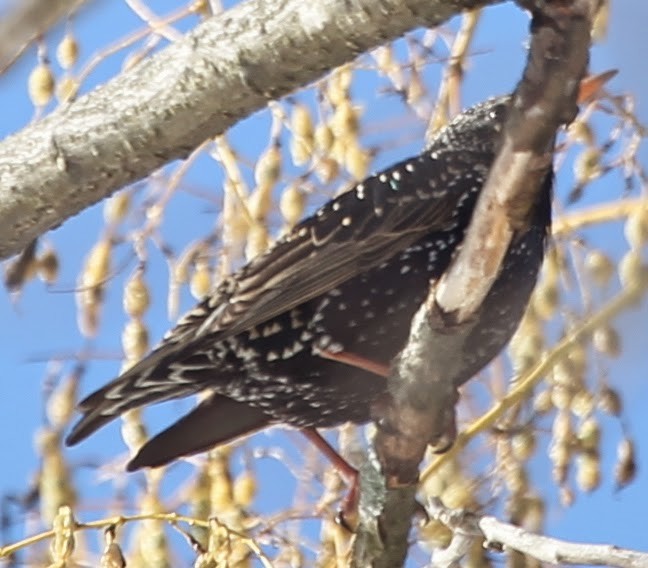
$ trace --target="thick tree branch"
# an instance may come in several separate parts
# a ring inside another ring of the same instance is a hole
[[[578,87],[588,67],[591,20],[596,0],[551,0],[533,3],[530,48],[524,75],[513,95],[496,158],[480,196],[463,244],[449,271],[431,291],[427,301],[414,317],[407,345],[395,362],[390,384],[391,399],[382,410],[374,445],[387,488],[387,496],[372,508],[378,515],[366,515],[361,511],[361,526],[356,549],[366,549],[362,541],[373,528],[372,540],[380,541],[382,535],[391,534],[391,527],[402,523],[400,516],[385,505],[393,488],[414,485],[418,478],[418,467],[429,444],[443,452],[456,436],[454,409],[457,397],[455,379],[460,373],[467,340],[478,320],[483,301],[497,275],[514,233],[527,225],[531,204],[536,203],[552,161],[556,132],[560,126],[572,120],[577,111]],[[378,565],[383,560],[367,556],[359,565]]]
[[[323,73],[418,26],[435,26],[462,10],[495,2],[490,0],[320,0],[311,3],[300,0],[249,0],[202,24],[182,39],[112,81],[0,143],[0,259],[21,251],[31,240],[127,184],[142,178],[171,160],[184,158],[203,141],[220,133],[265,104],[319,78]]]
[[[443,567],[456,566],[466,551],[465,545],[476,538],[485,539],[487,544],[504,550],[511,549],[522,553],[541,562],[545,562],[557,565],[572,564],[611,566],[625,568],[643,568],[648,566],[648,554],[609,545],[601,545],[569,542],[532,533],[521,528],[501,521],[491,516],[477,516],[466,512],[446,508],[439,499],[431,499],[427,510],[431,517],[443,523],[456,534],[450,547],[435,557],[432,565],[438,568]]]

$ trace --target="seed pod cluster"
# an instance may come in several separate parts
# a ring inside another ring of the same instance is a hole
[[[73,554],[75,546],[75,538],[74,533],[76,526],[76,521],[73,516],[71,506],[62,504],[53,520],[52,525],[54,535],[50,543],[50,552],[54,566],[58,566],[65,567]]]
[[[33,105],[38,108],[42,107],[48,104],[53,96],[56,82],[50,65],[46,58],[43,58],[34,68],[31,72],[28,79],[28,94]]]

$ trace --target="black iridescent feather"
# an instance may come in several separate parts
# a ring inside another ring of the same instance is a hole
[[[164,464],[180,456],[196,453],[272,424],[282,423],[301,428],[334,426],[347,421],[361,423],[370,420],[372,404],[386,392],[385,378],[322,356],[322,351],[350,353],[386,366],[405,345],[412,317],[426,296],[430,283],[444,273],[468,226],[479,193],[489,172],[510,98],[489,100],[462,113],[434,138],[424,152],[376,174],[329,202],[295,228],[266,253],[221,283],[217,290],[190,312],[165,337],[160,345],[131,369],[79,403],[83,415],[66,440],[73,445],[128,409],[202,392],[210,393],[194,410],[147,443],[129,465],[129,469]],[[485,366],[506,345],[517,326],[532,292],[542,260],[550,218],[553,171],[547,171],[539,201],[533,205],[530,225],[515,236],[463,355],[464,367],[446,379],[460,386]]]

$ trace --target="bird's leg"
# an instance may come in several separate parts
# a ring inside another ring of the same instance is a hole
[[[359,495],[359,472],[342,457],[316,429],[312,428],[304,428],[299,431],[332,463],[332,464],[344,480],[349,485],[349,489],[342,502],[338,518],[339,523],[352,532],[356,524]]]
[[[323,358],[338,362],[361,369],[376,375],[386,378],[388,378],[390,373],[390,366],[376,362],[359,355],[353,353],[341,351],[342,352],[334,352],[326,350],[318,350],[316,353]]]

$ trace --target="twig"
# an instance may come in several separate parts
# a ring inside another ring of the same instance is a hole
[[[458,541],[465,543],[472,539],[485,539],[486,545],[494,545],[503,550],[510,549],[515,550],[539,561],[560,565],[567,564],[598,565],[612,566],[622,568],[644,568],[648,566],[648,554],[609,545],[601,545],[570,542],[529,532],[521,528],[499,520],[491,516],[478,516],[462,511],[446,508],[438,498],[432,498],[428,505],[428,512],[432,518],[444,524],[454,532]],[[459,561],[462,556],[454,556],[450,561],[450,555],[446,553],[439,556],[435,555],[432,565],[436,568],[450,566]]]

